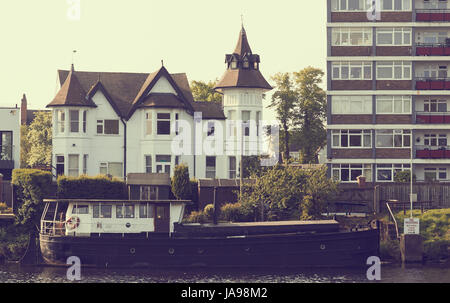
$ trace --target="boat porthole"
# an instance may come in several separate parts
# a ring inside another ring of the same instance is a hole
[[[169,254],[172,255],[174,254],[175,250],[172,248],[171,247],[168,251]]]
[[[326,246],[323,244],[321,244],[320,247],[321,250],[325,250]]]
[[[130,253],[133,254],[135,253],[135,248],[130,248]]]
[[[203,254],[205,250],[201,248],[198,249],[198,254]]]
[[[131,226],[131,225],[128,221],[128,224],[127,222],[125,226],[128,228],[132,227]]]

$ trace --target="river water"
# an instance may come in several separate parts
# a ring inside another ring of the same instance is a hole
[[[198,269],[192,270],[153,270],[131,269],[124,270],[81,268],[81,282],[90,283],[209,283],[331,283],[362,283],[369,282],[366,277],[366,269],[348,269],[280,270],[202,270]],[[450,283],[450,265],[409,265],[405,266],[397,265],[383,265],[381,267],[381,283]],[[19,266],[15,264],[0,265],[0,283],[63,283],[70,282],[66,275],[66,268]]]

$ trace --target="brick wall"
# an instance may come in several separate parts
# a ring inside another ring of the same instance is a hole
[[[372,54],[372,47],[370,46],[332,46],[331,51],[331,56],[371,56]]]
[[[372,81],[370,80],[332,80],[331,83],[332,90],[371,90],[372,88]]]
[[[355,158],[364,159],[368,159],[372,158],[372,149],[332,149],[332,157],[335,159],[348,159]]]
[[[379,124],[411,124],[412,122],[412,116],[410,115],[376,115],[376,123]]]
[[[332,115],[331,118],[331,124],[372,124],[372,115]]]
[[[365,22],[369,21],[367,17],[367,12],[331,12],[331,22]],[[377,22],[412,22],[413,17],[411,12],[381,12],[381,19]]]
[[[379,90],[411,90],[413,85],[411,80],[377,80],[376,83],[376,89]]]
[[[377,46],[376,49],[376,55],[379,56],[411,56],[413,51],[411,46]]]
[[[376,151],[376,158],[393,159],[409,159],[411,156],[410,152],[410,148],[377,148]]]

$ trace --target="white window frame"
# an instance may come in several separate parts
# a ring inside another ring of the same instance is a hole
[[[367,11],[370,7],[366,0],[357,0],[360,7],[357,9],[349,9],[349,2],[353,0],[332,0],[331,5],[331,10],[334,12],[354,12]]]
[[[80,111],[78,110],[71,110],[73,109],[69,110],[69,133],[80,133]],[[75,114],[76,113],[77,115],[76,119],[73,119],[72,114]],[[73,126],[76,126],[76,128],[73,128]]]
[[[332,28],[332,46],[372,46],[373,42],[372,35],[372,28],[342,28],[338,27],[336,28]],[[353,40],[351,36],[357,34],[361,34],[362,43],[351,44]],[[346,39],[346,43],[342,42]]]
[[[145,124],[144,128],[144,133],[147,137],[148,136],[152,135],[153,129],[153,123],[152,125],[153,119],[153,111],[146,111],[145,114],[145,120],[144,124]]]
[[[372,149],[372,130],[332,130],[332,148],[335,149]],[[358,137],[359,135],[361,144],[360,146],[351,146],[351,137]],[[343,140],[346,140],[346,143],[344,144]]]
[[[121,162],[100,162],[99,168],[99,172],[100,174],[111,175],[111,170],[110,168],[111,164],[120,164],[122,167],[121,176],[113,176],[119,178],[123,178],[123,163]],[[102,169],[106,169],[106,173],[102,173]]]
[[[387,130],[376,130],[376,148],[390,148],[394,149],[403,148],[411,148],[412,138],[412,134],[411,130],[405,129],[406,130],[398,129],[389,129]],[[389,136],[393,137],[391,138],[392,146],[386,146],[380,145],[379,137],[389,137]],[[397,137],[401,137],[401,146],[396,146],[396,138],[399,138]],[[409,137],[409,145],[406,145],[405,142],[408,137]]]
[[[156,115],[156,123],[157,121],[156,128],[156,134],[159,136],[168,136],[170,135],[172,130],[171,127],[171,116],[172,116],[170,112],[157,112]],[[160,133],[160,129],[158,125],[159,122],[168,122],[169,128],[169,132],[168,134],[162,133]],[[158,115],[169,115],[169,118],[162,118]]]
[[[372,95],[368,95],[364,96],[331,96],[332,108],[332,114],[339,115],[364,114],[372,114],[373,109],[372,100]],[[356,110],[360,108],[363,110]]]
[[[56,110],[57,128],[57,133],[59,134],[63,134],[65,133],[66,113],[64,109],[59,109],[57,110]]]
[[[355,171],[360,171],[362,172],[355,177],[361,176],[361,175],[366,177],[366,182],[372,182],[372,164],[332,164],[332,178],[341,182],[342,183],[356,183],[357,179],[352,180],[352,172]],[[345,170],[349,170],[348,175],[349,176],[348,180],[342,180],[342,171]]]
[[[410,96],[389,96],[385,95],[381,96],[381,95],[376,97],[376,113],[379,114],[401,114],[410,115],[412,111],[411,108],[412,101],[412,97]],[[379,104],[382,102],[390,103],[391,110],[387,111],[382,111],[382,106]],[[400,102],[402,110],[401,112],[396,111],[397,107]]]
[[[377,80],[412,80],[412,63],[409,61],[378,61],[376,64],[376,74]],[[387,70],[390,69],[391,75],[391,77],[381,77],[380,74],[380,69],[382,68]],[[398,71],[400,71],[402,77],[398,77]]]
[[[432,178],[433,180],[438,181],[444,181],[448,179],[448,175],[447,168],[439,168],[433,167],[435,168],[427,167],[425,168],[424,169],[424,181],[427,181],[427,173],[434,173],[434,178]],[[442,174],[445,173],[445,179],[443,176],[442,178]]]
[[[152,155],[146,155],[144,157],[145,171],[146,173],[150,173],[154,172],[152,170],[153,165],[152,167],[152,159],[153,159]]]
[[[448,139],[447,134],[438,134],[434,133],[432,134],[424,134],[424,146],[427,147],[444,147],[448,146]]]
[[[214,179],[216,178],[217,164],[217,157],[215,156],[206,156],[205,159],[205,178]],[[214,166],[208,166],[208,158],[214,158]]]
[[[156,173],[170,173],[172,165],[172,157],[171,155],[163,154],[159,154],[155,156],[155,163]],[[157,159],[163,157],[169,157],[170,160],[168,161],[157,161],[159,160]],[[158,170],[158,166],[161,166],[161,170]]]
[[[412,28],[408,28],[402,27],[404,28],[377,28],[376,33],[376,42],[377,46],[411,46],[412,44]],[[382,43],[380,37],[380,35],[391,35],[391,43]],[[400,35],[400,40],[402,40],[398,43],[397,39],[398,35]]]
[[[425,99],[424,102],[424,112],[433,113],[445,113],[449,112],[449,106],[447,102],[447,100],[431,99],[432,98],[428,99]],[[439,105],[443,105],[444,103],[446,107],[446,111],[440,111],[439,109]],[[428,111],[426,108],[428,105]],[[433,110],[433,107],[435,107],[435,110]]]
[[[411,171],[411,165],[409,164],[377,164],[376,167],[376,178],[377,182],[393,182],[395,177],[396,172],[407,171]],[[379,175],[379,171],[389,171],[391,178],[388,180],[380,180]]]
[[[412,5],[411,0],[381,0],[381,10],[384,11],[412,11]],[[385,5],[387,3],[391,2],[391,9],[387,9]],[[395,9],[398,4],[402,5],[401,6],[401,9]],[[414,0],[412,0],[412,1],[416,1]]]
[[[68,157],[68,176],[78,177],[79,175],[79,154],[69,154]],[[71,167],[71,158],[75,158],[74,157],[78,160],[77,161],[73,163],[76,163],[76,167]],[[76,175],[75,173],[76,171]]]
[[[357,61],[353,62],[347,62],[343,61],[345,62],[333,62],[332,65],[332,80],[372,80],[372,62]],[[354,68],[361,68],[360,77],[352,77],[352,69],[356,69]],[[370,78],[365,76],[366,74],[365,72],[367,68],[368,69],[370,70]],[[343,71],[346,70],[347,72],[347,76],[349,77],[343,77]],[[336,69],[337,70],[339,71],[339,75],[337,77],[335,74]]]

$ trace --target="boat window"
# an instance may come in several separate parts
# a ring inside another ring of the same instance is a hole
[[[157,187],[155,186],[141,186],[141,200],[156,200],[157,198]]]
[[[147,204],[140,204],[139,207],[139,217],[142,218],[154,218],[154,205],[146,203]]]
[[[112,216],[112,205],[105,205],[102,204],[98,205],[94,205],[93,208],[93,218],[111,218]]]
[[[74,205],[72,210],[72,214],[88,214],[89,212],[89,206],[87,205]]]
[[[123,205],[120,205],[116,206],[116,218],[134,218],[134,208],[135,208],[133,204],[127,204]]]

